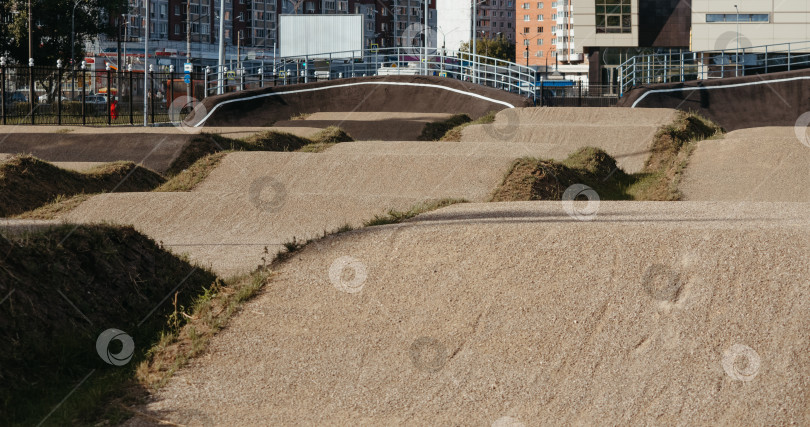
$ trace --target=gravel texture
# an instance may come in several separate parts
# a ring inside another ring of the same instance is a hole
[[[216,273],[225,276],[252,271],[261,263],[266,245],[272,257],[286,242],[311,238],[345,225],[360,226],[364,222],[391,209],[406,210],[425,201],[447,198],[462,198],[474,201],[486,201],[516,155],[477,149],[475,144],[456,143],[434,144],[434,148],[422,153],[417,149],[426,142],[392,143],[390,153],[378,153],[368,147],[390,143],[354,143],[341,143],[323,153],[242,152],[227,155],[205,180],[191,193],[145,193],[105,194],[94,196],[63,217],[66,222],[110,222],[129,224],[178,253],[187,253],[192,260],[213,268]]]
[[[317,112],[310,115],[303,120],[294,120],[280,121],[273,124],[277,127],[298,126],[302,125],[311,127],[324,128],[331,126],[337,126],[344,130],[356,140],[412,141],[417,139],[421,134],[426,123],[443,120],[453,116],[450,114],[440,113],[384,112]]]
[[[140,410],[156,418],[180,424],[247,425],[344,424],[485,425],[515,421],[529,425],[554,424],[810,424],[810,342],[806,336],[810,321],[810,222],[807,203],[602,202],[592,221],[577,221],[568,215],[561,201],[456,205],[417,217],[416,221],[349,232],[313,244],[288,261],[264,292],[246,305],[203,354],[182,370]],[[128,424],[140,425],[145,419],[137,417]]]
[[[509,143],[521,144],[532,156],[562,160],[581,147],[592,146],[600,148],[616,158],[618,166],[630,174],[640,171],[649,155],[649,149],[655,134],[659,127],[672,122],[675,118],[675,110],[665,109],[576,108],[546,107],[544,108],[522,108],[502,110],[496,116],[495,122],[491,124],[467,126],[462,133],[462,141],[476,142]]]
[[[724,139],[701,141],[692,155],[681,188],[686,200],[697,200],[810,201],[810,144],[804,145],[797,135],[793,127],[769,127],[734,131],[725,135]]]

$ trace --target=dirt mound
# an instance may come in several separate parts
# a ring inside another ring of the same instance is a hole
[[[133,131],[133,128],[125,128],[130,132],[114,132],[104,129],[95,129],[97,133],[84,133],[91,129],[87,129],[82,132],[58,133],[39,133],[33,132],[0,134],[0,152],[14,154],[22,153],[32,155],[49,162],[101,162],[130,161],[161,173],[165,172],[193,135],[174,130],[165,133]]]
[[[438,113],[390,112],[382,113],[378,112],[321,112],[310,114],[305,114],[303,119],[282,120],[274,123],[274,127],[284,129],[288,127],[309,126],[323,128],[334,126],[342,128],[356,140],[370,140],[399,141],[416,140],[423,130],[426,124],[437,120],[441,120],[451,116],[450,114]]]
[[[190,410],[217,424],[379,424],[490,425],[511,420],[530,425],[552,420],[565,424],[806,424],[809,420],[810,341],[806,339],[810,298],[806,275],[810,265],[810,222],[805,204],[603,202],[592,222],[574,221],[558,201],[505,204],[457,205],[417,217],[413,222],[348,232],[312,245],[286,263],[265,293],[252,301],[212,343],[206,354],[178,373],[143,411],[180,424]]]
[[[775,126],[793,126],[799,118],[810,109],[810,101],[806,95],[810,90],[810,69],[797,70],[737,77],[710,79],[677,83],[658,84],[643,86],[629,91],[619,101],[619,106],[628,107],[634,106],[649,108],[675,108],[684,111],[695,111],[709,118],[729,131],[749,128]],[[662,89],[666,92],[654,92]]]
[[[0,390],[0,422],[5,425],[18,423],[24,425],[36,424],[92,371],[91,384],[101,381],[119,384],[126,369],[105,364],[96,350],[97,339],[102,332],[110,328],[121,329],[134,340],[134,359],[140,359],[165,325],[166,315],[173,309],[168,297],[179,291],[178,304],[188,305],[192,296],[214,283],[216,277],[203,269],[197,268],[163,250],[153,241],[129,228],[63,225],[30,233],[7,233],[1,229],[0,248],[0,335],[5,347],[0,354],[0,376],[3,380]],[[99,396],[82,396],[83,388],[66,405],[81,405],[98,401]],[[56,420],[58,414],[49,420],[57,424],[85,424],[76,420]],[[118,348],[111,348],[113,355],[121,349],[120,342]],[[84,413],[91,421],[93,414]]]
[[[583,184],[595,190],[601,200],[623,200],[632,198],[624,192],[629,182],[629,176],[616,166],[616,160],[603,151],[592,147],[585,147],[573,153],[564,162],[529,158],[523,158],[515,161],[502,182],[493,194],[492,201],[561,200],[566,189],[575,184]]]
[[[452,79],[428,76],[385,76],[324,81],[297,85],[281,86],[209,97],[203,101],[206,110],[210,115],[204,126],[268,126],[301,113],[330,112],[400,112],[456,114],[463,113],[475,118],[493,110],[499,110],[510,106],[521,107],[533,105],[533,101],[522,96],[496,89]],[[296,92],[270,96],[261,95],[283,92]],[[243,98],[254,98],[230,103],[225,102]],[[346,128],[349,133],[356,134],[352,128]],[[441,87],[426,87],[417,85],[428,85]],[[361,138],[359,133],[354,137]]]
[[[0,216],[12,216],[46,204],[58,196],[70,196],[82,193],[149,191],[164,182],[163,178],[156,173],[129,162],[119,162],[108,164],[81,172],[65,170],[31,156],[18,156],[0,164]]]
[[[491,147],[479,151],[474,144],[462,143],[428,144],[424,142],[394,143],[347,142],[338,144],[323,153],[238,152],[227,155],[202,183],[190,193],[107,194],[93,197],[64,217],[67,221],[86,222],[107,221],[130,224],[179,253],[188,253],[192,259],[212,268],[223,275],[248,272],[261,263],[264,247],[275,253],[294,238],[306,240],[347,224],[357,226],[391,209],[406,210],[424,201],[451,198],[479,201],[487,200],[513,159],[520,156],[501,147]]]
[[[800,201],[810,202],[810,146],[805,135],[803,140],[797,137],[795,127],[771,127],[740,130],[726,134],[723,139],[702,141],[697,146],[691,158],[681,186],[685,200]]]
[[[656,133],[660,127],[674,121],[676,117],[676,110],[655,109],[579,108],[561,108],[528,108],[503,110],[498,113],[494,123],[490,124],[466,126],[462,132],[462,141],[474,142],[511,143],[524,145],[529,156],[563,160],[571,153],[584,146],[593,146],[604,150],[617,160],[619,167],[629,173],[634,173],[641,170],[650,153],[650,146]]]

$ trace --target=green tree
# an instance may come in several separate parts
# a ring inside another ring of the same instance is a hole
[[[110,24],[108,16],[117,16],[126,10],[126,0],[30,0],[32,13],[32,51],[35,65],[48,66],[55,66],[57,59],[61,59],[68,66],[71,53],[71,38],[72,31],[71,18],[74,6],[78,2],[75,12],[75,25],[74,50],[76,58],[82,58],[84,54],[84,41],[93,38],[99,34],[116,35],[116,27]],[[0,51],[8,53],[11,62],[15,62],[21,65],[27,65],[29,56],[28,43],[28,0],[3,0],[1,14],[7,19],[3,26]]]
[[[515,44],[509,41],[500,33],[498,37],[480,38],[476,40],[476,53],[479,55],[511,62],[515,62]],[[460,51],[465,52],[471,52],[471,41],[461,43]],[[487,63],[495,62],[490,60],[482,60]]]

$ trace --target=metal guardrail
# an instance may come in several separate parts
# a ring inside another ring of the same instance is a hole
[[[644,84],[680,82],[695,80],[751,75],[806,68],[810,68],[810,41],[766,45],[741,48],[710,51],[636,55],[618,66],[620,97],[632,88]]]
[[[206,95],[238,91],[273,85],[284,85],[317,81],[385,75],[431,75],[462,80],[495,88],[529,97],[536,101],[537,88],[540,84],[538,73],[533,69],[519,64],[498,59],[469,53],[432,48],[400,47],[357,51],[333,52],[295,57],[282,57],[264,67],[260,66],[242,67],[232,71],[227,68],[209,67],[205,68],[205,85]]]

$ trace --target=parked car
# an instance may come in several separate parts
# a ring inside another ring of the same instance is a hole
[[[28,98],[24,92],[18,91],[14,91],[16,92],[6,93],[6,103],[10,104],[15,103],[28,103]]]
[[[87,104],[99,105],[103,105],[107,103],[107,100],[106,96],[102,95],[90,95],[86,97],[85,102]]]
[[[42,103],[47,103],[48,101],[48,95],[46,94],[38,97],[39,102]],[[64,96],[61,96],[61,99],[63,102],[68,101],[68,98]],[[54,101],[58,100],[57,99],[54,95],[53,100]]]

